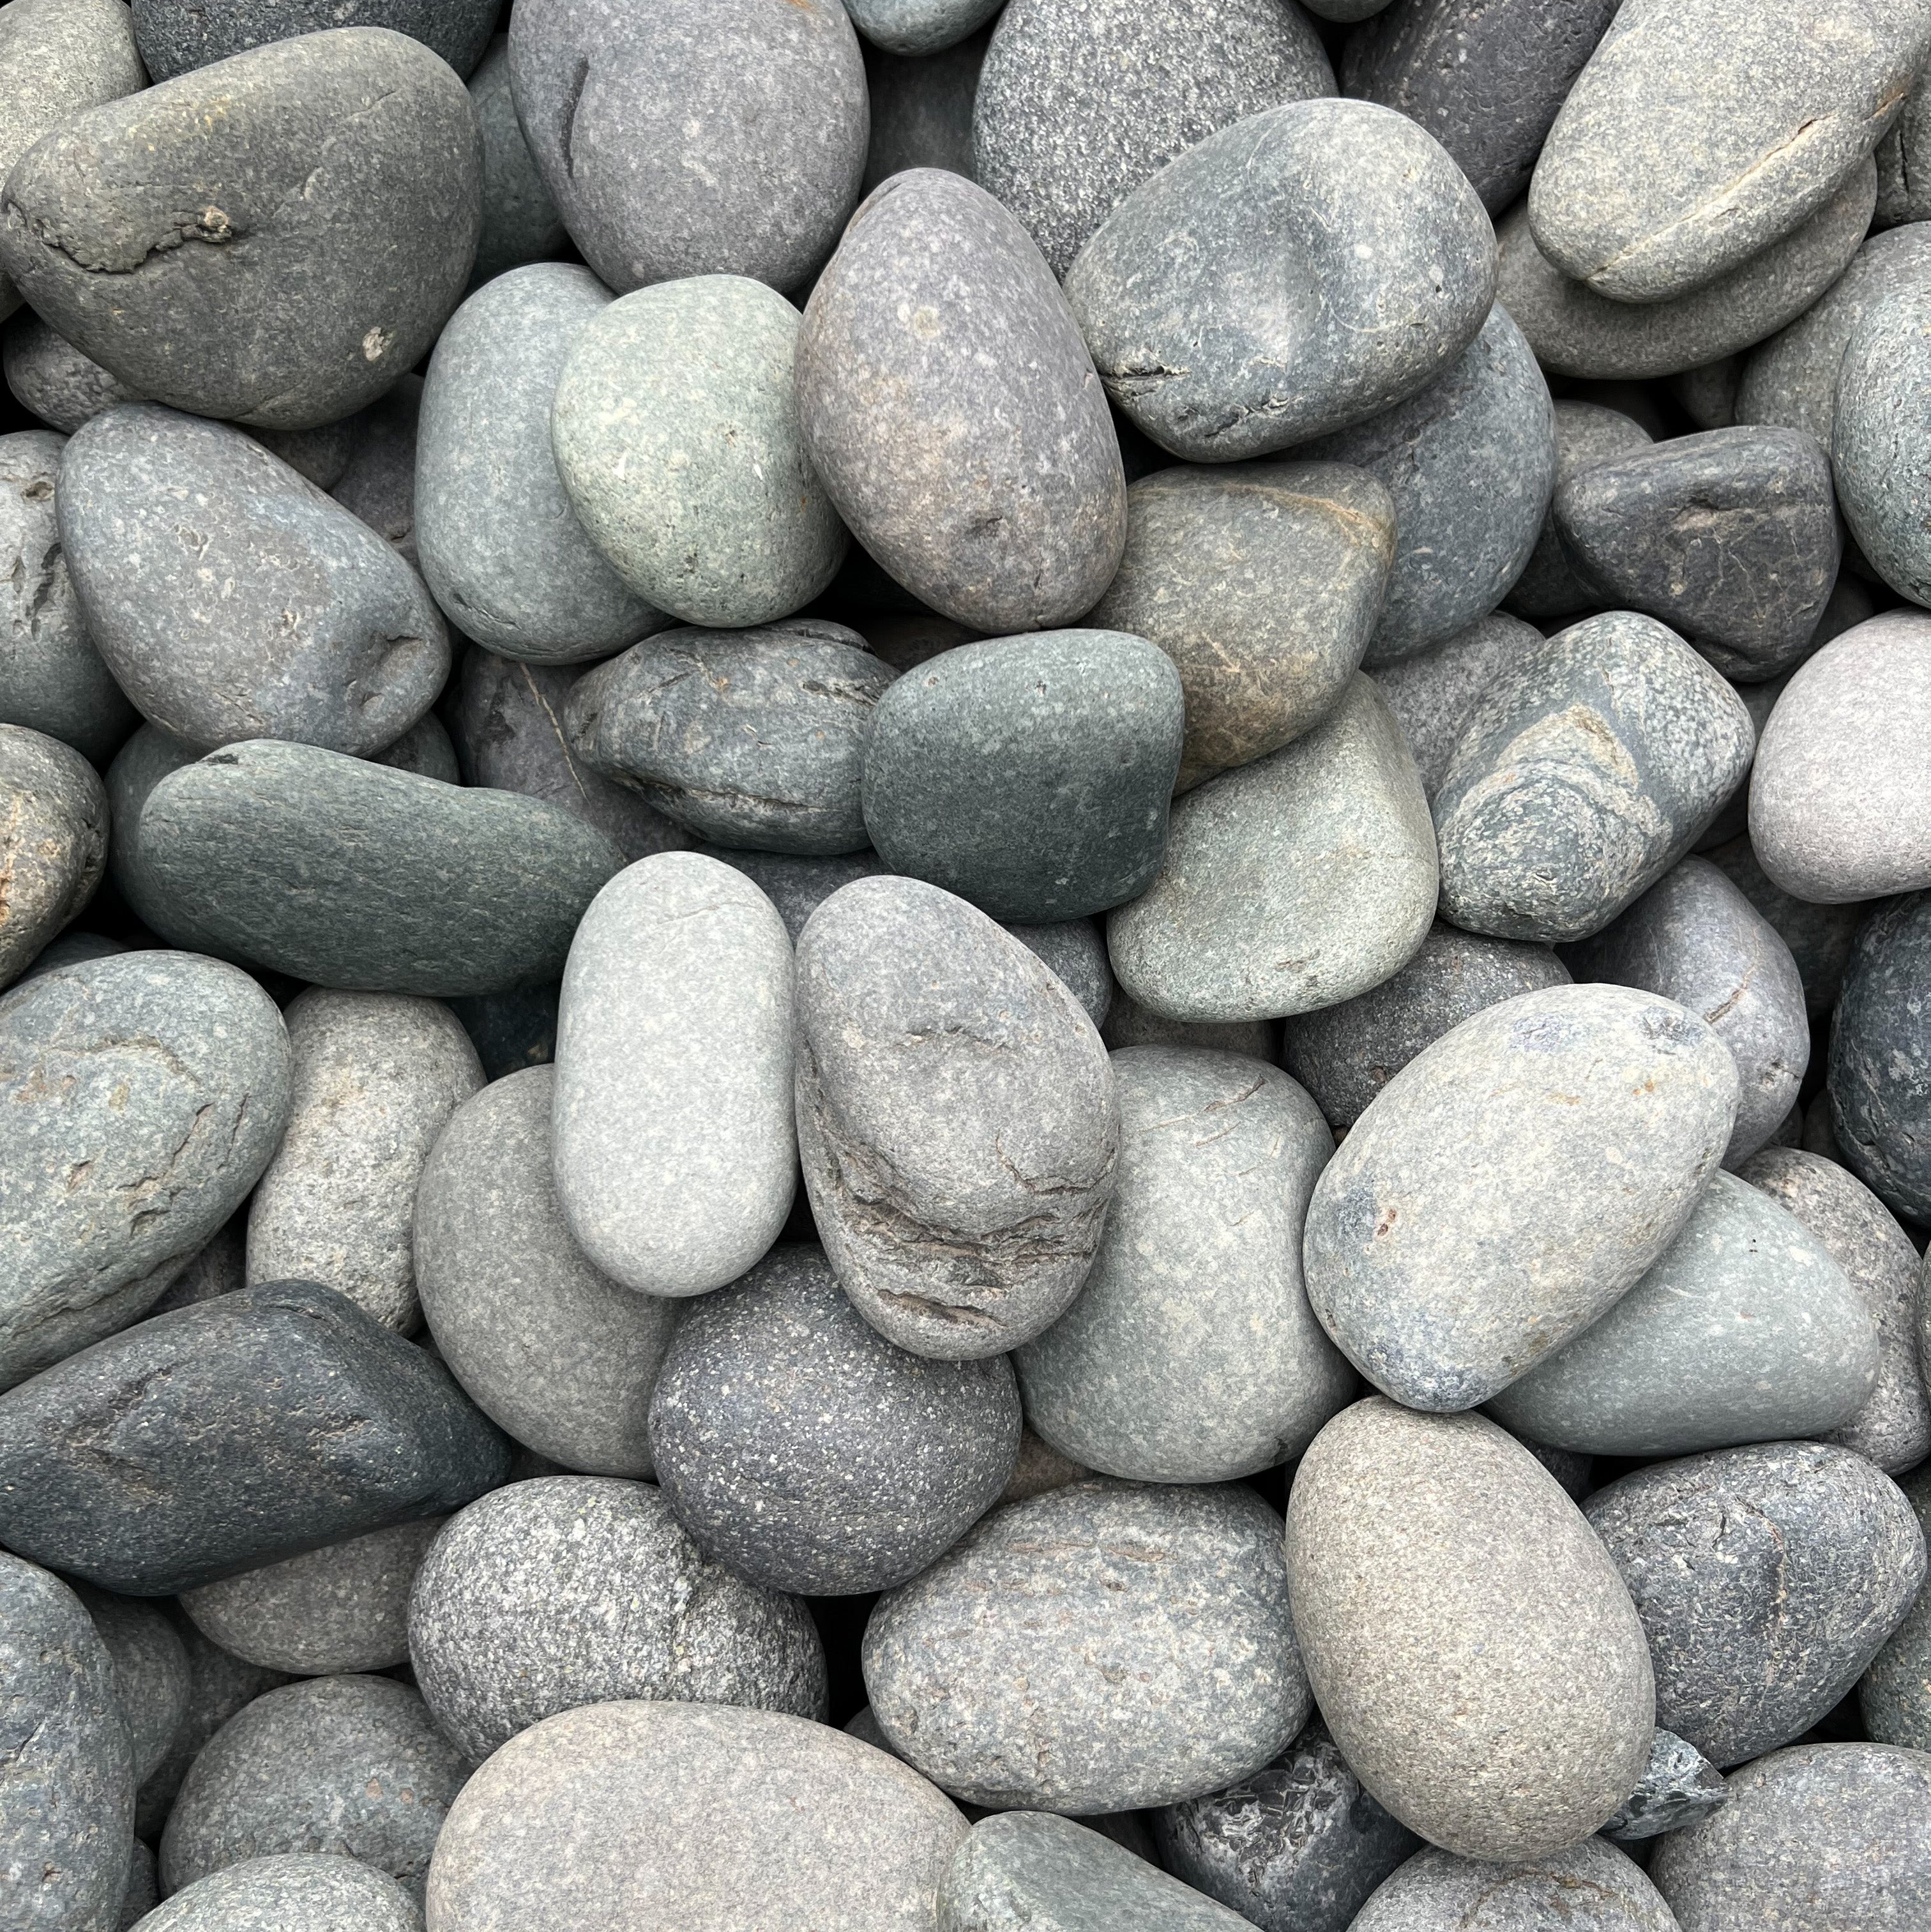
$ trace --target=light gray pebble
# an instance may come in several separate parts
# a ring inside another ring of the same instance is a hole
[[[1351,1932],[1442,1932],[1449,1927],[1470,1928],[1470,1932],[1539,1932],[1558,1924],[1586,1924],[1588,1932],[1680,1932],[1676,1920],[1642,1868],[1629,1855],[1599,1836],[1525,1862],[1461,1858],[1432,1846],[1417,1853],[1381,1886],[1354,1921]]]
[[[1466,724],[1482,698],[1522,652],[1540,649],[1542,632],[1516,617],[1495,610],[1432,647],[1381,667],[1372,674],[1383,698],[1407,740],[1431,803],[1448,767]]]
[[[186,1715],[191,1688],[188,1660],[182,1640],[160,1606],[148,1599],[122,1596],[77,1581],[69,1583],[105,1645],[112,1666],[115,1697],[128,1730],[134,1784],[141,1784],[159,1768]]]
[[[1667,1730],[1659,1729],[1655,1735],[1648,1766],[1630,1798],[1602,1829],[1602,1835],[1622,1844],[1639,1843],[1693,1824],[1729,1800],[1729,1788],[1722,1774],[1692,1746]]]
[[[101,779],[82,754],[59,740],[19,725],[0,722],[0,904],[5,914],[0,931],[0,988],[18,980],[36,956],[85,908],[104,875],[109,833],[109,800]]]
[[[973,34],[998,11],[1001,0],[852,0],[847,10],[868,44],[904,56],[929,56],[952,46]]]
[[[185,1887],[139,1924],[144,1932],[423,1932],[418,1901],[397,1880],[355,1858],[335,1853],[287,1853],[244,1858]]]
[[[1651,438],[1641,424],[1619,412],[1587,400],[1557,400],[1552,407],[1557,457],[1553,486],[1558,492],[1570,478],[1597,464],[1648,446]],[[1552,502],[1529,559],[1505,600],[1510,610],[1526,618],[1543,619],[1587,611],[1597,601],[1589,587],[1579,579],[1564,550]]]
[[[1927,364],[1926,336],[1931,323],[1931,279],[1922,278],[1874,302],[1851,331],[1839,373],[1832,453],[1843,515],[1862,556],[1879,578],[1915,604],[1931,604],[1931,546],[1922,526],[1921,507],[1926,496],[1926,411],[1922,394]]]

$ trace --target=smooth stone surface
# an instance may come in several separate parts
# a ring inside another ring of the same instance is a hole
[[[1303,1242],[1308,1292],[1316,1316],[1376,1387],[1414,1408],[1459,1411],[1485,1402],[1608,1312],[1654,1264],[1688,1220],[1729,1139],[1737,1105],[1737,1075],[1728,1052],[1705,1023],[1663,998],[1618,986],[1558,986],[1516,997],[1467,1019],[1411,1061],[1363,1113],[1316,1184]]]
[[[1297,1732],[1309,1711],[1307,1686],[1290,1619],[1278,1516],[1257,1495],[1240,1486],[1129,1487],[1096,1480],[1075,1484],[995,1511],[919,1577],[880,1598],[865,1634],[863,1666],[874,1714],[894,1749],[957,1796],[996,1808],[1040,1807],[1086,1814],[1173,1802],[1219,1790],[1270,1762]]]
[[[706,1560],[674,1516],[663,1493],[646,1484],[591,1476],[562,1476],[513,1484],[463,1511],[446,1526],[418,1571],[409,1619],[409,1648],[416,1681],[442,1730],[473,1763],[546,1718],[583,1705],[642,1698],[779,1710],[823,1720],[826,1696],[823,1649],[805,1605]]]
[[[130,949],[100,934],[76,930],[67,933],[43,949],[21,977],[20,983],[64,968],[102,958],[115,956]]]
[[[1552,404],[1556,452],[1554,490],[1558,497],[1570,479],[1597,465],[1648,448],[1652,439],[1642,425],[1621,412],[1587,400],[1558,400]],[[1531,556],[1507,596],[1510,609],[1523,616],[1540,620],[1589,610],[1597,601],[1594,592],[1579,578],[1564,550],[1552,498]]]
[[[1408,742],[1431,803],[1470,717],[1489,689],[1525,651],[1540,650],[1542,633],[1534,627],[1499,610],[1491,613],[1436,646],[1377,669],[1372,676],[1383,698]]]
[[[1379,619],[1396,550],[1395,501],[1378,480],[1352,466],[1274,461],[1224,467],[1189,466],[1160,470],[1129,487],[1127,548],[1119,572],[1090,617],[1093,625],[1147,638],[1174,662],[1186,698],[1186,732],[1179,782],[1183,790],[1221,770],[1247,764],[1304,734],[1341,700]]]
[[[1498,937],[1561,943],[1597,933],[1684,855],[1749,767],[1755,734],[1747,711],[1732,686],[1664,626],[1635,613],[1612,612],[1573,626],[1515,659],[1472,715],[1433,802],[1441,857],[1442,915],[1456,925]]]
[[[1652,1875],[1685,1932],[1750,1932],[1769,1924],[1789,1932],[1831,1932],[1855,1924],[1861,1932],[1911,1932],[1931,1907],[1931,1756],[1867,1743],[1819,1743],[1776,1753],[1738,1771],[1730,1780],[1732,1802],[1709,1820],[1664,1840],[1651,1864]]]
[[[1433,1846],[1419,1852],[1380,1887],[1354,1922],[1354,1932],[1540,1932],[1558,1924],[1596,1932],[1680,1932],[1675,1919],[1639,1865],[1626,1853],[1599,1837],[1525,1862],[1460,1858]]]
[[[1436,142],[1406,117],[1366,102],[1308,100],[1252,115],[1189,150],[1126,197],[1089,241],[1066,278],[1067,295],[1112,400],[1161,448],[1186,460],[1220,462],[1267,454],[1382,413],[1449,373],[1483,327],[1496,292],[1492,230],[1474,190]],[[1268,236],[1267,272],[1257,272],[1253,237]]]
[[[139,1924],[145,1932],[422,1932],[418,1903],[398,1881],[354,1858],[334,1853],[283,1853],[244,1858],[185,1887]]]
[[[1648,1765],[1632,1796],[1602,1829],[1603,1836],[1622,1844],[1637,1843],[1684,1828],[1728,1802],[1730,1790],[1722,1774],[1690,1744],[1665,1729],[1656,1732]]]
[[[793,366],[801,317],[790,302],[760,282],[739,276],[709,274],[634,290],[572,332],[556,385],[550,420],[555,466],[583,530],[634,595],[687,623],[728,627],[772,622],[799,610],[828,587],[844,559],[849,538],[805,454]]]
[[[234,968],[193,956],[147,952],[100,958],[37,976],[0,1000],[0,1091],[7,1100],[0,1136],[0,1226],[5,1228],[4,1292],[0,1294],[0,1386],[10,1388],[139,1317],[246,1197],[274,1153],[289,1106],[290,1053],[281,1018],[261,987]]]
[[[626,1289],[598,1270],[571,1240],[552,1178],[551,1124],[555,1074],[541,1066],[509,1073],[461,1106],[436,1142],[423,1169],[414,1210],[415,1281],[430,1332],[444,1361],[477,1405],[513,1438],[565,1468],[603,1475],[649,1477],[653,1467],[646,1425],[649,1394],[672,1334],[673,1304]]]
[[[1924,1750],[1931,1742],[1931,1600],[1922,1591],[1871,1663],[1858,1689],[1860,1710],[1867,1732],[1875,1742]],[[1931,1468],[1920,1468],[1903,1478],[1900,1486],[1917,1516],[1921,1532],[1931,1519]]]
[[[349,25],[388,28],[420,40],[462,76],[468,76],[483,53],[497,9],[496,0],[230,0],[211,8],[184,8],[164,0],[130,0],[135,37],[150,79],[157,82],[273,40]]]
[[[497,35],[469,79],[468,87],[476,112],[482,140],[481,230],[472,277],[472,289],[516,267],[547,260],[564,250],[568,232],[543,182],[515,113],[506,37]]]
[[[1747,835],[1711,850],[1707,854],[1781,935],[1792,952],[1804,983],[1807,1007],[1813,1020],[1828,1012],[1837,1002],[1856,935],[1871,907],[1866,902],[1825,906],[1794,898],[1771,880],[1764,870]]]
[[[401,996],[308,988],[285,1010],[292,1066],[289,1117],[280,1147],[256,1188],[249,1209],[247,1280],[251,1282],[304,1280],[338,1289],[388,1327],[406,1334],[418,1325],[421,1314],[412,1275],[411,1228],[418,1184],[434,1142],[459,1106],[484,1085],[483,1069],[460,1023],[439,1003]]]
[[[627,1288],[668,1297],[703,1294],[739,1276],[775,1242],[791,1208],[796,1169],[790,1090],[794,1031],[793,948],[773,906],[742,874],[695,854],[665,853],[625,869],[591,904],[571,944],[559,1008],[553,1120],[555,1185],[565,1222],[589,1262]]]
[[[1696,840],[1695,850],[1699,854],[1714,857],[1715,850],[1747,832],[1750,773],[1747,772]],[[1750,717],[1754,735],[1759,739],[1788,680],[1789,673],[1768,681],[1732,682]],[[1841,574],[1832,597],[1856,580]]]
[[[159,1849],[162,1882],[171,1894],[239,1861],[280,1853],[337,1852],[387,1874],[419,1895],[439,1830],[466,1775],[466,1767],[416,1692],[388,1678],[361,1675],[310,1678],[265,1694],[225,1725],[194,1760],[171,1814]]]
[[[670,620],[628,589],[578,521],[558,470],[549,433],[552,400],[572,343],[583,328],[611,305],[612,296],[584,267],[540,262],[503,275],[469,296],[438,340],[424,386],[417,438],[416,542],[421,571],[438,602],[464,634],[502,656],[543,664],[571,662],[619,650]]]
[[[17,980],[34,958],[85,908],[106,871],[109,802],[100,777],[81,752],[57,739],[15,724],[0,723],[0,882],[4,882],[4,926],[0,926],[0,987]]]
[[[1288,1504],[1285,1554],[1296,1626],[1318,1702],[1340,1750],[1363,1786],[1409,1828],[1464,1857],[1522,1860],[1543,1857],[1573,1844],[1604,1822],[1630,1793],[1648,1760],[1654,1725],[1652,1672],[1642,1631],[1612,1564],[1574,1505],[1533,1454],[1483,1417],[1419,1415],[1377,1396],[1353,1406],[1330,1422],[1301,1461]]]
[[[1369,679],[1357,673],[1338,707],[1316,728],[1279,752],[1201,784],[1175,803],[1162,872],[1141,898],[1115,910],[1108,922],[1109,956],[1121,986],[1138,1004],[1173,1020],[1231,1022],[1302,1012],[1349,999],[1386,980],[1412,956],[1428,931],[1438,892],[1434,833],[1417,771],[1400,730]]]
[[[1602,1317],[1492,1399],[1491,1412],[1508,1429],[1554,1446],[1595,1455],[1652,1458],[1733,1445],[1819,1436],[1847,1423],[1867,1405],[1876,1388],[1879,1358],[1876,1322],[1863,1294],[1849,1281],[1825,1244],[1783,1207],[1734,1174],[1716,1174],[1680,1233],[1649,1271]]]
[[[10,1546],[114,1590],[142,1595],[169,1594],[329,1540],[454,1508],[502,1480],[508,1448],[430,1358],[332,1290],[296,1282],[245,1289],[150,1319],[83,1351],[0,1398],[0,1535]]]
[[[1309,442],[1306,454],[1363,466],[1387,487],[1395,507],[1398,539],[1384,607],[1363,660],[1372,669],[1441,643],[1492,610],[1522,572],[1534,550],[1549,507],[1558,464],[1552,410],[1546,384],[1519,328],[1498,304],[1459,359],[1429,388],[1366,422]]]
[[[860,796],[863,763],[876,706],[892,680],[891,668],[869,654],[856,632],[818,619],[733,632],[681,628],[661,633],[584,674],[573,687],[562,715],[570,754],[595,772],[637,792],[652,808],[694,836],[725,844],[823,856],[859,850],[868,843]]]
[[[1183,681],[1167,655],[1143,638],[1108,629],[1075,629],[988,640],[946,652],[898,679],[880,697],[864,752],[862,806],[869,842],[889,868],[965,898],[1000,920],[1043,924],[1089,916],[1139,897],[1160,870],[1183,735]]]
[[[998,11],[1000,0],[853,0],[847,9],[868,46],[909,57],[940,52],[970,34]]]
[[[0,362],[8,388],[21,406],[62,434],[71,434],[94,414],[115,404],[146,400],[73,347],[30,310],[25,310],[9,324],[0,343]]]
[[[162,779],[142,806],[133,862],[167,935],[190,944],[197,932],[262,965],[319,985],[439,997],[497,992],[555,979],[562,968],[572,934],[597,890],[622,865],[611,842],[558,806],[508,793],[450,786],[310,746],[259,740],[226,748]],[[191,911],[187,930],[161,908],[178,905]]]
[[[988,194],[943,170],[916,169],[890,178],[864,202],[811,296],[798,341],[796,380],[806,454],[851,533],[890,577],[936,611],[982,634],[996,635],[1069,624],[1093,607],[1117,571],[1126,538],[1126,479],[1105,395],[1072,313],[1022,226]]]
[[[649,1439],[661,1486],[678,1520],[711,1559],[767,1587],[815,1595],[848,1594],[892,1587],[925,1569],[999,1499],[1012,1472],[1021,1433],[1020,1394],[1005,1357],[958,1362],[924,1360],[889,1342],[853,1306],[817,1248],[782,1245],[738,1281],[684,1312],[649,1401]]]
[[[550,1932],[646,1922],[652,1914],[687,1932],[740,1932],[746,1926],[808,1923],[820,1932],[934,1932],[936,1889],[967,1824],[951,1802],[907,1765],[846,1734],[780,1714],[680,1703],[631,1702],[574,1711],[523,1735],[471,1779],[443,1833],[430,1881],[428,1922],[435,1932],[487,1926],[491,1932]],[[619,1843],[630,1848],[622,1858],[607,1856],[604,1847]]]
[[[1180,0],[1010,0],[996,24],[980,79],[972,130],[976,178],[1025,225],[1054,273],[1063,279],[1085,242],[1128,195],[1174,159],[1237,122],[1285,104],[1334,94],[1334,76],[1318,34],[1298,8],[1270,0],[1221,0],[1207,12]]]
[[[426,713],[410,730],[376,756],[374,761],[392,769],[454,786],[462,782],[459,764],[454,745],[441,719],[433,712]]]
[[[1283,1026],[1282,1062],[1315,1099],[1330,1128],[1350,1128],[1396,1074],[1426,1048],[1474,1015],[1519,994],[1570,983],[1570,973],[1550,949],[1467,934],[1437,922],[1408,963],[1379,986],[1337,1005],[1289,1018]]]
[[[1030,1426],[1054,1448],[1090,1469],[1136,1480],[1192,1483],[1229,1480],[1293,1459],[1354,1390],[1354,1375],[1313,1317],[1301,1282],[1300,1238],[1309,1196],[1333,1147],[1327,1125],[1309,1096],[1279,1070],[1252,1059],[1183,1047],[1129,1048],[1112,1060],[1121,1121],[1120,1161],[1106,1228],[1081,1294],[1058,1322],[1015,1356]]]
[[[182,1640],[160,1607],[151,1601],[120,1596],[77,1581],[70,1585],[108,1651],[117,1704],[130,1735],[133,1784],[140,1785],[159,1768],[185,1717],[190,1689],[189,1664]]]
[[[1908,1610],[1924,1575],[1924,1540],[1909,1503],[1892,1482],[1853,1451],[1810,1442],[1732,1448],[1644,1468],[1593,1493],[1584,1510],[1634,1599],[1657,1668],[1657,1720],[1725,1768],[1797,1738],[1849,1692]]]
[[[1111,1069],[1093,1023],[1069,990],[1028,947],[964,902],[921,881],[883,877],[859,880],[832,896],[809,921],[798,945],[796,1109],[799,1150],[811,1213],[832,1265],[858,1310],[890,1340],[916,1354],[954,1360],[1002,1354],[1049,1327],[1077,1295],[1097,1250],[1114,1184],[1120,1129]]]
[[[267,44],[70,118],[10,174],[0,200],[0,263],[40,314],[67,340],[129,386],[173,407],[278,430],[334,422],[382,394],[424,353],[467,282],[479,226],[481,144],[470,98],[446,64],[416,41],[384,28],[351,26]],[[337,160],[337,143],[353,141],[356,165]]]
[[[865,55],[871,128],[860,194],[868,195],[888,178],[912,168],[941,168],[973,180],[975,172],[971,125],[977,86],[991,30],[987,28],[938,52],[907,57],[884,52],[868,38]]]
[[[196,754],[153,725],[141,724],[126,741],[105,773],[110,808],[109,877],[122,898],[143,926],[158,934],[164,926],[169,943],[175,946],[216,957],[232,958],[232,950],[192,917],[172,892],[163,890],[143,863],[139,819],[147,800],[161,780],[196,761]]]

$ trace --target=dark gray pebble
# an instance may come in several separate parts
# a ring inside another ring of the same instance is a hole
[[[859,879],[872,877],[889,871],[870,849],[832,856],[813,856],[704,845],[697,849],[743,873],[772,901],[795,946],[812,913],[836,891]]]
[[[1554,486],[1558,496],[1570,478],[1601,462],[1647,447],[1651,439],[1641,424],[1619,412],[1586,400],[1561,400],[1553,405],[1557,458]],[[1522,616],[1537,620],[1586,612],[1598,601],[1589,586],[1580,581],[1564,554],[1552,501],[1529,560],[1507,596],[1508,608]]]
[[[349,421],[353,440],[348,462],[329,492],[334,500],[383,538],[413,569],[418,562],[415,532],[414,499],[418,424],[424,382],[421,376],[409,373],[387,393]]]
[[[159,1903],[155,1852],[137,1838],[133,1843],[118,1923],[121,1932],[130,1932]]]
[[[1543,634],[1536,628],[1500,610],[1489,614],[1433,647],[1377,669],[1373,680],[1410,746],[1427,796],[1432,803],[1468,720],[1489,689],[1525,652],[1540,650]]]
[[[1078,1000],[1096,1027],[1104,1027],[1117,991],[1108,958],[1102,926],[1090,919],[1078,919],[1045,924],[1008,924],[1006,929],[1046,964]]]
[[[1807,1009],[1813,1019],[1831,1011],[1837,1002],[1858,932],[1871,908],[1864,902],[1825,906],[1794,898],[1768,877],[1747,835],[1708,850],[1705,856],[1725,872],[1763,917],[1778,932],[1790,950],[1804,985]]]
[[[94,415],[115,404],[146,400],[66,342],[31,310],[25,310],[9,322],[0,344],[0,362],[8,388],[23,407],[62,434],[70,434]]]
[[[1931,1598],[1921,1590],[1918,1598],[1872,1662],[1859,1686],[1859,1703],[1867,1732],[1876,1742],[1923,1750],[1931,1746]],[[1901,1478],[1900,1488],[1916,1514],[1921,1531],[1931,1520],[1931,1466],[1922,1466]]]
[[[105,774],[110,808],[109,878],[126,903],[147,928],[158,934],[164,926],[169,944],[220,958],[232,959],[232,950],[198,922],[150,875],[142,860],[139,831],[141,812],[153,790],[163,779],[195,761],[197,754],[156,726],[142,724],[130,736]]]
[[[1638,1843],[1693,1824],[1728,1801],[1729,1789],[1721,1773],[1692,1746],[1670,1731],[1657,1730],[1648,1765],[1636,1789],[1616,1814],[1602,1828],[1603,1835],[1623,1844]]]
[[[61,740],[13,724],[0,723],[0,883],[4,923],[0,923],[0,988],[18,979],[35,957],[84,910],[100,884],[105,870],[109,827],[108,797],[99,776],[82,753]]]
[[[142,1784],[159,1768],[185,1718],[192,1684],[185,1646],[175,1626],[154,1601],[118,1595],[77,1580],[70,1584],[107,1650],[112,1670],[115,1696],[129,1734],[134,1784]]]
[[[499,0],[220,0],[217,5],[184,8],[166,0],[130,0],[134,34],[151,81],[157,82],[266,43],[330,28],[353,26],[384,28],[409,35],[431,49],[461,76],[468,76],[484,52]]]

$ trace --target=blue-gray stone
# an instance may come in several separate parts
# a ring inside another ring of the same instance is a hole
[[[1534,626],[1495,610],[1438,644],[1375,670],[1373,680],[1410,746],[1428,798],[1432,802],[1467,724],[1482,698],[1522,652],[1540,649],[1543,634]]]
[[[1558,496],[1570,478],[1600,462],[1648,446],[1651,439],[1642,426],[1620,412],[1587,400],[1561,400],[1553,404],[1557,457],[1554,488]],[[1509,609],[1522,616],[1540,620],[1586,611],[1597,601],[1589,587],[1579,580],[1565,554],[1555,518],[1553,500],[1528,561],[1506,599]]]

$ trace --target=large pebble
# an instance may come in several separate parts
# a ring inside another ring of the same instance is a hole
[[[1860,1709],[1867,1733],[1876,1742],[1923,1750],[1931,1745],[1931,1598],[1921,1590],[1911,1607],[1872,1661],[1858,1687]],[[1921,1467],[1903,1478],[1900,1486],[1916,1515],[1921,1532],[1931,1519],[1931,1468]]]
[[[520,266],[545,261],[563,251],[568,238],[565,226],[542,181],[516,114],[505,36],[496,37],[467,82],[482,135],[481,223],[472,282],[473,288]]]
[[[1522,653],[1540,650],[1543,634],[1534,626],[1498,610],[1435,646],[1375,670],[1373,680],[1408,742],[1431,803],[1448,768],[1467,722],[1489,689]]]
[[[0,988],[11,983],[88,904],[105,873],[109,829],[109,801],[101,779],[83,754],[62,741],[16,724],[0,723]]]
[[[112,1672],[115,1700],[129,1732],[134,1783],[142,1784],[160,1767],[183,1722],[191,1690],[190,1673],[184,1646],[173,1624],[155,1602],[112,1594],[77,1580],[70,1584],[107,1650]]]
[[[1679,1932],[1677,1922],[1640,1866],[1628,1855],[1598,1836],[1525,1862],[1459,1858],[1435,1846],[1420,1852],[1381,1885],[1354,1922],[1351,1932],[1544,1932],[1557,1925],[1593,1932]]]
[[[1647,448],[1651,440],[1647,430],[1629,416],[1593,402],[1570,399],[1556,401],[1553,406],[1556,457],[1553,497],[1530,558],[1507,595],[1509,609],[1523,616],[1537,619],[1570,616],[1590,610],[1597,601],[1595,592],[1579,579],[1564,550],[1554,507],[1570,478],[1598,464]]]
[[[421,1932],[421,1915],[416,1900],[398,1881],[354,1858],[333,1852],[282,1853],[244,1858],[186,1886],[137,1923],[144,1932]]]
[[[1112,399],[1159,446],[1187,460],[1221,462],[1269,453],[1378,415],[1447,374],[1481,328],[1495,293],[1493,233],[1474,190],[1436,142],[1405,116],[1361,101],[1307,100],[1252,115],[1183,154],[1128,196],[1094,234],[1066,277],[1067,294]],[[1264,272],[1253,249],[1256,233],[1269,236]]]
[[[0,200],[0,265],[60,334],[142,394],[192,412],[286,430],[334,421],[382,394],[425,352],[467,282],[479,226],[480,141],[469,96],[447,64],[419,43],[383,28],[344,27],[265,45],[73,118],[13,167]]]
[[[1531,1454],[1483,1417],[1419,1415],[1378,1396],[1353,1406],[1330,1423],[1302,1460],[1290,1498],[1285,1548],[1296,1628],[1319,1706],[1348,1764],[1383,1806],[1418,1834],[1465,1857],[1522,1861],[1560,1851],[1598,1828],[1622,1804],[1648,1761],[1654,1724],[1652,1672],[1642,1629],[1615,1568],[1575,1506]]]
[[[806,453],[845,523],[871,558],[926,605],[983,634],[1000,634],[1072,622],[1097,602],[1118,567],[1126,536],[1126,479],[1105,396],[1072,311],[1026,232],[1009,212],[976,185],[940,170],[916,169],[886,181],[860,208],[811,296],[797,345],[796,383]]]
[[[469,76],[482,54],[496,10],[493,0],[229,0],[215,8],[183,8],[166,0],[130,0],[135,36],[151,80],[158,82],[272,40],[347,25],[383,27],[408,34],[435,52],[460,76]]]
[[[1269,1762],[1298,1731],[1309,1711],[1308,1688],[1290,1621],[1278,1516],[1253,1492],[1240,1486],[1135,1486],[1090,1480],[998,1509],[921,1576],[879,1600],[862,1646],[865,1682],[874,1714],[895,1750],[954,1795],[991,1808],[1044,1808],[1084,1814],[1177,1802],[1216,1790]]]

